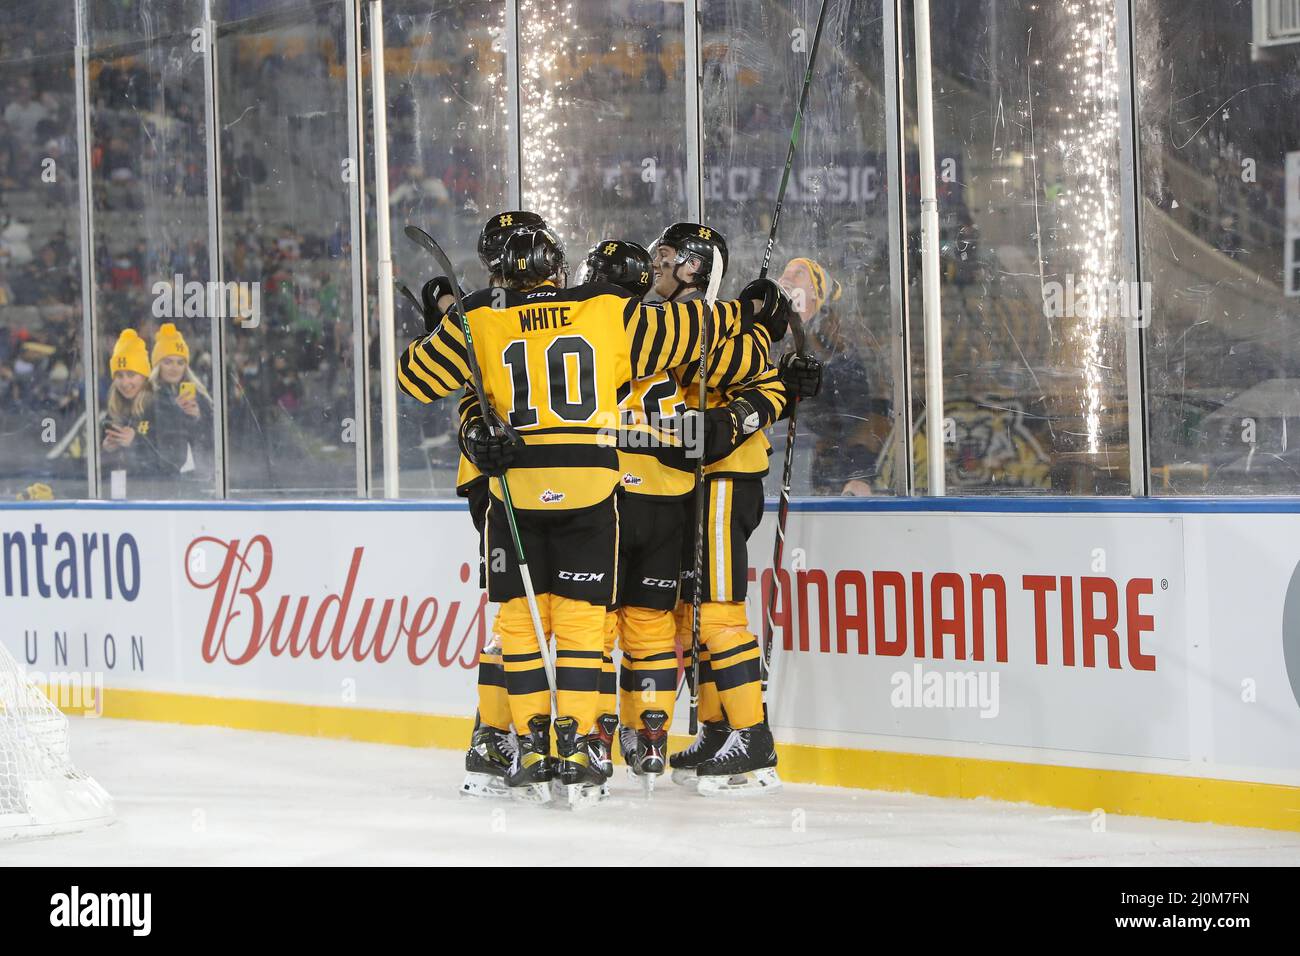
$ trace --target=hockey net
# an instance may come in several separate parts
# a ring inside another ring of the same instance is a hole
[[[0,643],[0,840],[70,832],[111,822],[114,815],[112,798],[96,781],[76,769],[68,756],[69,722],[39,688],[31,684],[10,653]]]

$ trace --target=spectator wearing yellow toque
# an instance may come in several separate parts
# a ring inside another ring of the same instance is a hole
[[[169,322],[162,325],[156,334],[151,354],[152,368],[150,379],[156,403],[155,442],[167,472],[200,478],[197,462],[202,450],[209,446],[212,432],[212,402],[209,392],[189,368],[190,350],[184,337],[174,324]]]
[[[124,469],[128,474],[157,473],[157,459],[149,434],[153,420],[154,398],[149,378],[150,366],[146,344],[134,329],[126,329],[118,336],[109,361],[109,367],[112,378],[107,405],[107,417],[102,445],[105,454],[104,465],[111,470]]]

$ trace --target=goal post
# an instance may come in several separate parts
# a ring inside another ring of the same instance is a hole
[[[0,644],[0,841],[72,832],[113,822],[114,816],[113,798],[93,779],[76,769],[69,756],[69,721],[40,688],[28,682],[27,676],[6,648]]]

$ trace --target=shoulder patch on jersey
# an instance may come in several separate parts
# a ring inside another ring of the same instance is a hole
[[[642,484],[643,480],[640,476],[634,475],[629,472],[624,474],[622,477],[622,484],[630,486],[637,486]]]
[[[539,500],[544,503],[556,503],[562,501],[565,497],[564,493],[554,491],[548,488],[543,491],[539,497]]]

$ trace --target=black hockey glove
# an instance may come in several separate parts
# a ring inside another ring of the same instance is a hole
[[[779,284],[770,279],[755,279],[745,286],[741,293],[741,299],[760,300],[762,304],[754,316],[753,323],[766,327],[772,341],[780,341],[784,336],[788,328],[792,305],[789,295]]]
[[[438,326],[446,314],[439,304],[439,300],[446,296],[456,296],[457,289],[452,280],[445,276],[439,276],[426,282],[422,288],[421,295],[426,331],[432,333]]]
[[[486,421],[480,417],[469,418],[462,426],[458,435],[458,442],[461,452],[481,473],[489,477],[501,477],[517,459],[523,442],[515,432],[507,427],[501,427],[493,434]]]
[[[822,382],[823,365],[809,353],[791,352],[783,356],[779,365],[779,373],[780,379],[787,389],[791,398],[798,399],[807,399],[815,397],[819,393]]]
[[[696,419],[686,425],[685,435],[695,435],[698,442],[701,435],[704,463],[711,464],[727,457],[751,434],[759,428],[759,416],[749,402],[742,398],[738,398],[726,406],[706,410],[702,417],[702,429],[700,425],[700,414],[698,410],[690,410],[685,414]]]

